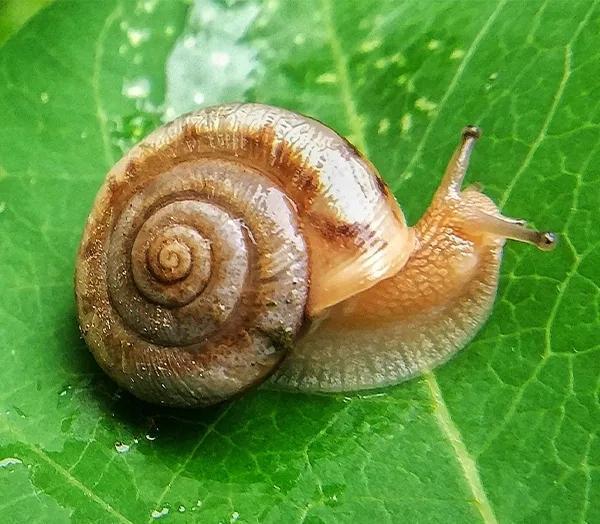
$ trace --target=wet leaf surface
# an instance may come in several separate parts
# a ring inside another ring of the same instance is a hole
[[[600,201],[600,115],[599,111],[600,7],[596,2],[338,2],[334,0],[239,2],[78,1],[59,1],[40,12],[0,49],[0,341],[0,514],[2,522],[311,522],[600,522],[599,359]],[[306,396],[259,389],[223,407],[198,412],[155,409],[120,392],[99,370],[77,334],[72,285],[74,256],[85,218],[106,171],[121,154],[163,120],[203,104],[242,98],[280,105],[312,115],[343,133],[370,157],[394,191],[410,221],[416,221],[428,203],[464,124],[479,123],[486,133],[475,154],[469,180],[480,182],[508,215],[528,217],[536,226],[559,231],[562,243],[552,255],[512,243],[506,249],[500,291],[492,317],[473,343],[445,366],[427,376],[393,388],[360,395]]]

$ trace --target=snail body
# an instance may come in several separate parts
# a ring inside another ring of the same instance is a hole
[[[99,365],[120,385],[144,400],[167,405],[200,406],[221,402],[271,377],[277,385],[308,391],[337,391],[370,388],[399,382],[443,362],[468,342],[488,315],[495,297],[502,247],[507,237],[546,247],[553,245],[553,236],[527,229],[523,222],[502,217],[491,200],[474,188],[460,188],[478,130],[467,128],[431,206],[415,227],[408,227],[399,206],[373,166],[344,139],[319,122],[289,111],[259,104],[230,104],[204,109],[179,118],[150,134],[111,169],[88,218],[77,258],[76,293],[80,328]]]

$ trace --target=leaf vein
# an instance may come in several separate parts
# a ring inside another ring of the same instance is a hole
[[[592,12],[596,5],[596,2],[594,2],[575,31],[572,37],[565,47],[564,52],[564,59],[562,76],[557,89],[553,98],[552,103],[538,135],[534,141],[519,169],[511,180],[498,203],[501,209],[504,207],[516,185],[530,164],[532,159],[547,135],[548,129],[554,118],[564,94],[566,86],[572,72],[572,46],[579,36],[581,32],[589,21]]]
[[[171,478],[163,490],[154,506],[155,508],[160,509],[161,506],[171,488],[174,483],[185,470],[209,435],[213,433],[217,425],[226,415],[231,409],[235,402],[236,401],[231,401],[228,406],[224,409],[212,423],[208,425],[204,434],[198,441],[196,445],[192,449],[188,456],[181,464],[173,474]],[[148,521],[149,524],[155,521],[152,517]]]
[[[115,517],[120,522],[127,524],[133,524],[131,521],[95,493],[50,457],[42,450],[30,443],[24,442],[25,445],[35,454],[49,465],[56,471],[66,479],[67,483],[77,488],[87,497],[94,501],[108,513]]]
[[[340,88],[340,92],[345,111],[347,115],[351,134],[354,143],[363,154],[368,156],[367,142],[365,138],[364,128],[362,120],[358,112],[350,78],[348,62],[333,20],[333,10],[331,0],[321,0],[326,32],[335,66]]]
[[[450,97],[453,93],[460,81],[467,67],[478,49],[481,42],[492,26],[507,1],[508,0],[501,0],[498,4],[474,39],[454,75],[438,106],[437,110],[429,122],[416,149],[414,154],[401,175],[397,179],[392,187],[393,191],[397,191],[406,179],[416,163],[420,159],[426,143],[432,130]]]
[[[70,473],[77,467],[85,455],[89,448],[91,444],[96,441],[96,434],[103,416],[99,416],[97,420],[91,435],[78,457],[74,462],[68,469]]]
[[[429,372],[424,375],[425,382],[428,388],[429,394],[434,405],[434,414],[438,425],[441,431],[451,445],[458,462],[463,472],[464,477],[473,496],[477,507],[483,520],[486,524],[497,524],[497,520],[495,516],[494,511],[488,499],[479,474],[476,462],[469,452],[460,433],[451,416],[443,397],[437,381],[433,372]]]

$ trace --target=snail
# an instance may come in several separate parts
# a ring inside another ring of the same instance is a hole
[[[467,126],[426,214],[410,228],[394,197],[374,167],[349,142],[316,120],[276,107],[250,103],[213,106],[181,117],[151,133],[110,169],[87,221],[77,256],[75,290],[81,332],[99,365],[121,386],[145,401],[174,406],[205,406],[225,401],[268,379],[278,386],[312,392],[338,392],[372,388],[398,383],[443,363],[472,338],[490,313],[496,293],[503,246],[507,238],[527,242],[547,251],[555,245],[555,235],[530,229],[524,221],[503,217],[494,203],[475,186],[461,188],[479,128]]]

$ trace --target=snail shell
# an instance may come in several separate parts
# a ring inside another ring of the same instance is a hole
[[[116,382],[142,399],[163,404],[186,406],[212,404],[233,396],[270,376],[319,313],[397,273],[407,261],[414,239],[400,209],[373,167],[348,142],[315,120],[281,109],[255,104],[231,104],[206,109],[181,117],[154,132],[134,148],[112,168],[98,194],[84,231],[77,260],[76,293],[81,330],[98,363]]]

